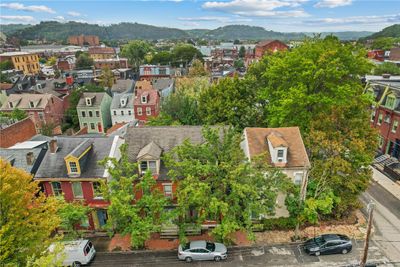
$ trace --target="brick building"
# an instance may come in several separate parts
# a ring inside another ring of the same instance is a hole
[[[286,51],[289,47],[284,43],[278,40],[266,40],[257,44],[255,48],[255,59],[261,59],[265,53],[269,51],[269,52]]]
[[[153,89],[151,90],[143,90],[137,89],[139,90],[135,90],[135,96],[133,105],[134,107],[134,116],[138,121],[143,123],[147,121],[151,117],[155,117],[159,115],[160,109],[160,96],[159,92]]]
[[[0,55],[0,62],[7,61],[5,60],[10,60],[12,63],[15,69],[22,71],[23,71],[24,74],[38,74],[40,70],[39,62],[39,58],[38,54],[34,53],[22,52],[9,52],[1,54]]]
[[[30,139],[37,134],[34,122],[32,120],[29,116],[28,118],[8,124],[0,124],[0,148],[7,148],[12,146],[20,142],[26,141]]]
[[[113,47],[106,47],[100,46],[98,47],[90,47],[88,51],[88,52],[90,56],[93,60],[98,60],[111,59],[116,57],[116,53]]]
[[[99,38],[98,36],[90,35],[78,35],[76,36],[69,36],[68,39],[68,43],[72,45],[85,46],[85,45],[94,46],[98,46],[99,44]]]

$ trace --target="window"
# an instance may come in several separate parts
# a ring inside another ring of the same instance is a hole
[[[371,113],[371,121],[373,122],[375,120],[375,116],[376,112],[374,109]]]
[[[147,103],[147,96],[142,96],[142,103]]]
[[[141,173],[143,173],[149,169],[153,175],[154,174],[157,173],[157,168],[156,161],[141,161],[140,163],[140,167]]]
[[[9,102],[9,108],[13,108],[13,103],[11,102]]]
[[[95,124],[94,123],[90,123],[90,126],[93,131],[95,128]]]
[[[382,148],[384,143],[384,138],[381,136],[378,137],[378,142],[379,148]]]
[[[150,107],[146,107],[146,115],[151,115],[151,108]]]
[[[123,116],[124,115],[124,111],[122,109],[121,111],[121,115]]]
[[[143,161],[141,162],[140,163],[140,169],[143,174],[147,169],[147,161]]]
[[[386,114],[384,118],[384,122],[386,123],[390,123],[391,119],[390,115],[388,114]]]
[[[277,157],[279,158],[283,158],[284,154],[284,150],[280,149],[277,151]]]
[[[42,112],[38,112],[39,118],[41,120],[45,119],[44,118],[44,113]]]
[[[303,173],[301,172],[297,172],[299,173],[295,173],[294,182],[296,185],[301,185],[303,178]]]
[[[94,112],[96,113],[96,117],[100,117],[100,115],[99,111]]]
[[[117,115],[117,111],[113,110],[115,111],[113,111],[114,115]]]
[[[132,111],[130,110],[128,110],[128,115],[132,115]]]
[[[172,198],[172,184],[163,184],[163,188],[164,194],[167,198],[168,197]]]
[[[391,131],[394,133],[396,133],[398,126],[398,121],[397,120],[393,122],[392,129]]]
[[[29,104],[31,108],[34,108],[34,102],[32,101],[30,101]]]
[[[91,100],[90,98],[86,98],[86,105],[91,106],[92,105]]]
[[[93,194],[95,198],[102,198],[101,186],[99,182],[94,182],[92,183],[93,187]]]
[[[395,101],[395,97],[391,95],[387,96],[387,98],[385,104],[386,107],[389,108],[393,109],[394,107]]]
[[[82,111],[82,117],[86,117],[86,112],[84,111]]]
[[[148,167],[153,174],[157,172],[156,165],[156,161],[148,161]]]
[[[70,172],[73,173],[78,173],[78,170],[76,162],[69,162]]]
[[[378,119],[377,125],[381,125],[383,118],[383,114],[379,114]]]
[[[83,123],[83,126],[86,127],[88,126],[87,123]]]
[[[87,112],[89,113],[89,117],[93,117],[93,112],[91,111]]]
[[[83,194],[82,187],[80,182],[72,182],[72,189],[74,197],[75,198],[83,198]]]
[[[140,107],[136,109],[138,110],[137,111],[138,115],[142,115],[142,108]]]
[[[59,182],[51,182],[53,193],[56,196],[58,196],[62,194],[61,183]]]

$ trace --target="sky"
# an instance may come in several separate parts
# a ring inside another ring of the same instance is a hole
[[[400,0],[245,0],[126,0],[122,1],[114,0],[68,0],[26,1],[22,0],[17,2],[1,0],[0,5],[0,24],[7,24],[13,23],[34,24],[44,21],[55,20],[61,22],[76,21],[106,25],[122,22],[133,22],[184,29],[212,29],[231,24],[242,24],[263,27],[268,30],[287,32],[313,32],[336,31],[378,31],[393,24],[400,23]]]

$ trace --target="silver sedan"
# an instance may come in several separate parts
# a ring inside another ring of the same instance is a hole
[[[205,241],[193,241],[184,245],[179,245],[178,252],[178,258],[187,262],[191,262],[195,260],[212,260],[219,261],[227,258],[227,248],[221,243],[216,243]]]

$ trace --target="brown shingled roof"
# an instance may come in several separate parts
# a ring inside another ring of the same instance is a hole
[[[8,90],[12,88],[13,86],[13,84],[11,83],[0,83],[0,90]]]
[[[279,147],[288,147],[288,144],[283,137],[279,132],[271,132],[267,137],[267,138],[271,143],[274,148]]]
[[[277,132],[281,137],[287,143],[288,151],[288,155],[286,167],[309,167],[310,164],[299,129],[298,127],[285,127],[283,128],[245,128],[245,135],[247,140],[247,144],[249,149],[249,154],[250,158],[263,154],[267,152],[269,155],[269,150],[267,140],[271,134],[276,135]],[[271,164],[271,160],[269,157],[268,160],[269,164]]]

